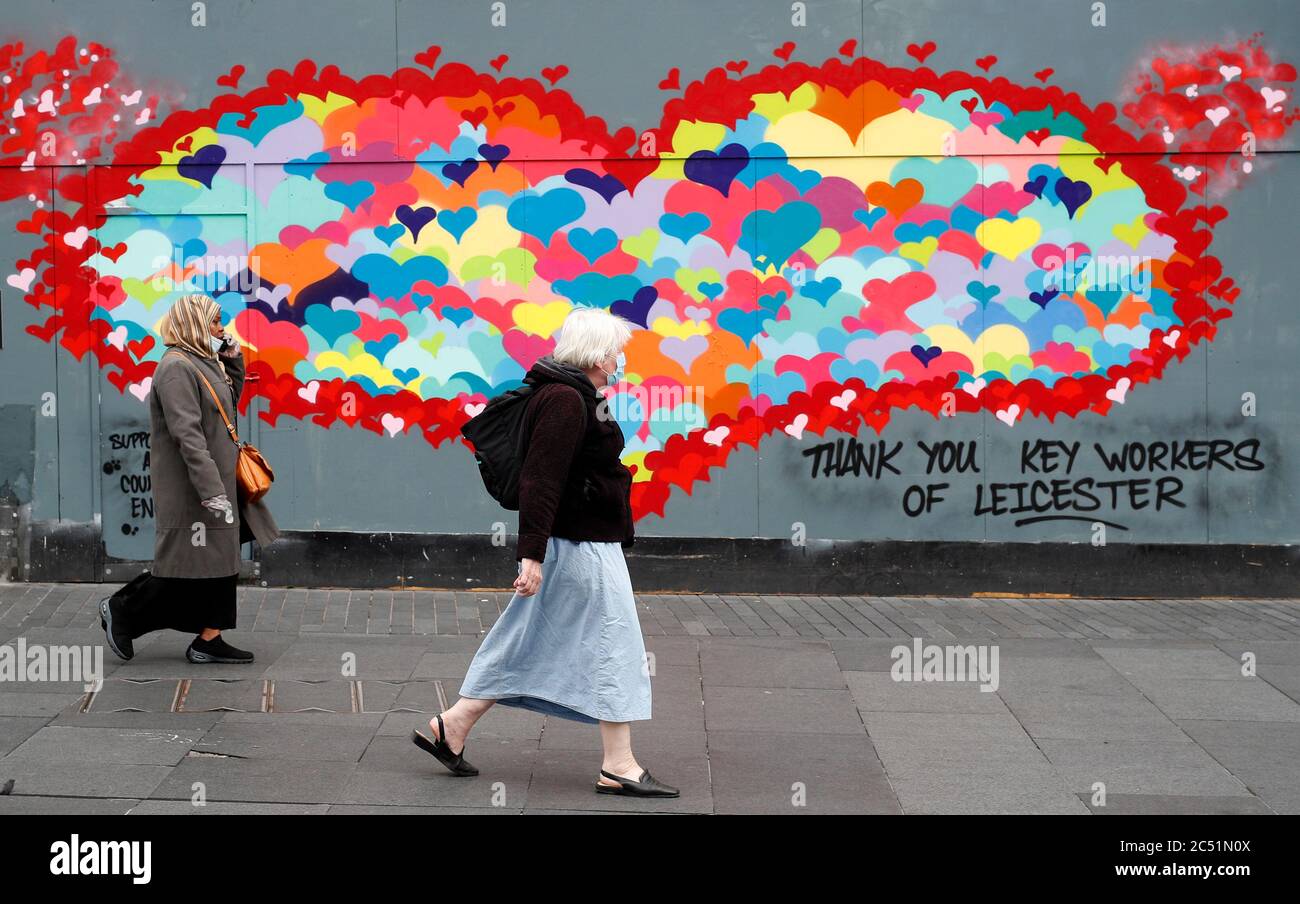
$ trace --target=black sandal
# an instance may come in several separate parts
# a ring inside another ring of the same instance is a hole
[[[442,739],[446,733],[442,718],[439,713],[436,717],[439,730],[437,739],[430,739],[417,729],[412,731],[412,741],[419,747],[433,756],[456,776],[477,776],[480,771],[464,759],[464,747],[459,754],[453,754],[449,746]]]
[[[679,797],[680,791],[655,779],[646,769],[642,771],[640,778],[636,781],[601,770],[601,776],[620,783],[619,787],[596,783],[596,793],[630,796],[674,798]]]

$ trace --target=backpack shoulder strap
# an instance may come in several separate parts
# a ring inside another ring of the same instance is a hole
[[[203,382],[216,405],[222,417],[229,434],[236,444],[240,442],[236,429],[220,400],[214,388],[207,377],[189,357],[182,352],[174,352],[175,356],[184,361]],[[170,350],[167,354],[174,354]]]

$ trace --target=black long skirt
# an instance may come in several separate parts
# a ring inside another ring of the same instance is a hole
[[[226,630],[236,628],[238,575],[214,578],[181,578],[159,577],[146,572],[119,590],[113,597],[123,603],[126,624],[133,639],[157,630],[168,629],[197,634],[207,628]]]

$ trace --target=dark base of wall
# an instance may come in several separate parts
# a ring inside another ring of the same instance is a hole
[[[1084,544],[890,541],[811,541],[803,548],[777,539],[640,537],[625,553],[637,592],[788,593],[792,594],[969,596],[975,594],[1036,594],[1089,597],[1300,597],[1300,546],[1157,544],[1114,544],[1101,548]],[[447,589],[508,588],[515,576],[513,537],[506,547],[493,546],[488,536],[290,531],[245,570],[245,577],[274,586],[421,587]],[[31,532],[31,581],[126,581],[147,564],[107,559],[92,525],[36,524]]]

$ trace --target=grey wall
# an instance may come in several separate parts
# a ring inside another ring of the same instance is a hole
[[[997,54],[998,74],[1027,85],[1044,66],[1089,104],[1125,101],[1133,69],[1162,46],[1226,42],[1260,31],[1275,60],[1300,61],[1300,19],[1291,0],[1152,0],[1108,3],[1108,27],[1089,28],[1090,4],[1078,0],[851,0],[808,3],[808,27],[792,29],[786,0],[544,2],[507,0],[508,28],[493,28],[488,2],[296,0],[207,3],[207,27],[193,28],[189,2],[6,0],[0,39],[45,48],[69,34],[106,43],[135,81],[174,98],[174,108],[203,107],[219,92],[213,81],[238,62],[247,68],[240,87],[255,86],[270,71],[306,57],[354,76],[391,72],[432,42],[443,46],[443,57],[486,69],[488,59],[507,52],[510,73],[532,75],[562,61],[571,70],[563,85],[586,110],[641,130],[658,124],[665,95],[656,85],[670,67],[680,67],[683,85],[729,59],[771,60],[771,48],[795,39],[800,60],[831,58],[846,38],[858,38],[859,52],[897,66],[914,65],[903,49],[912,41],[937,41],[931,67],[971,69],[975,56]],[[1077,520],[1015,525],[1018,516],[975,511],[977,485],[1021,479],[1020,443],[1040,439],[1083,443],[1073,477],[1107,477],[1090,448],[1134,441],[1201,439],[1259,440],[1263,471],[1183,474],[1185,507],[1154,511],[1121,506],[1098,515],[1124,528],[1109,532],[1109,543],[1294,544],[1300,541],[1300,382],[1295,365],[1300,315],[1287,280],[1295,251],[1300,169],[1295,130],[1224,203],[1232,213],[1214,229],[1213,251],[1243,291],[1219,335],[1105,415],[1024,419],[1010,431],[987,412],[940,420],[921,412],[895,412],[881,439],[904,443],[899,474],[883,478],[810,476],[807,449],[838,437],[769,435],[756,450],[742,448],[707,482],[673,493],[664,514],[639,520],[638,534],[686,537],[787,537],[802,523],[810,537],[852,540],[1090,541],[1091,525]],[[26,306],[11,285],[0,285],[4,324],[0,357],[0,497],[15,496],[33,523],[72,528],[86,547],[74,575],[99,579],[105,559],[148,559],[153,545],[146,495],[122,479],[144,472],[143,451],[129,436],[147,428],[147,408],[107,383],[93,362],[25,333],[47,315]],[[467,450],[450,444],[435,449],[417,434],[392,438],[336,424],[328,429],[286,417],[273,427],[256,419],[258,401],[239,424],[278,467],[273,506],[282,527],[301,531],[487,533],[504,515],[486,498]],[[926,475],[917,441],[977,442],[980,474]],[[0,206],[0,270],[7,276],[32,249],[32,238],[14,231],[32,205],[17,198]],[[935,510],[911,517],[902,510],[909,486],[948,483]],[[1242,393],[1256,395],[1257,415],[1242,417]],[[57,416],[42,416],[44,393],[57,398]]]

